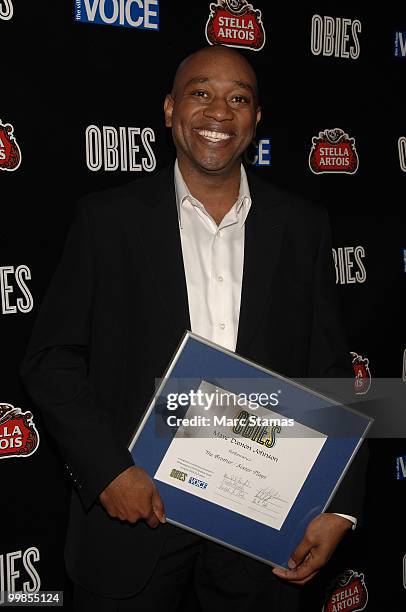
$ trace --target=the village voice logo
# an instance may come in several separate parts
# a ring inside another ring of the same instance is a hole
[[[395,57],[406,59],[406,32],[404,31],[397,31],[396,33],[395,31],[394,49],[394,53]]]
[[[337,128],[333,129],[328,129],[319,132],[319,135],[312,138],[312,146],[309,157],[309,165],[312,172],[316,174],[327,173],[338,173],[353,174],[357,172],[359,165],[359,160],[355,144],[355,139],[351,137],[341,129]]]
[[[245,0],[220,0],[216,3],[210,3],[210,13],[206,25],[206,38],[211,45],[223,44],[232,47],[240,47],[256,51],[260,51],[264,47],[265,41],[265,32],[263,24],[261,11],[255,8]]]
[[[245,154],[245,158],[246,162],[254,166],[271,166],[271,141],[270,137],[253,141],[246,151]]]
[[[406,478],[406,455],[402,455],[404,456],[400,456],[396,457],[396,479],[399,480],[405,480]]]
[[[85,23],[91,23],[141,29],[154,30],[159,30],[159,0],[75,0],[75,20]]]
[[[12,0],[0,0],[0,19],[3,20],[10,20],[13,16],[13,7]]]

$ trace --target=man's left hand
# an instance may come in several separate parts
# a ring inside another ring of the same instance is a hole
[[[274,568],[273,573],[279,577],[294,584],[302,585],[311,580],[328,561],[337,546],[352,525],[351,521],[331,513],[324,513],[319,515],[309,523],[302,540],[293,553],[288,563],[290,569]]]

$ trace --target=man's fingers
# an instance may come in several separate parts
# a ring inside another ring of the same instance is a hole
[[[303,584],[308,581],[317,574],[319,570],[314,570],[310,567],[305,567],[301,566],[298,570],[287,570],[280,568],[274,568],[273,573],[278,577],[295,584]]]
[[[150,476],[143,469],[133,465],[117,477],[99,496],[100,501],[110,517],[125,521],[132,523],[136,523],[139,519],[144,519],[150,527],[155,528],[160,522],[165,523],[165,515],[164,506],[157,490]]]
[[[275,568],[273,572],[275,575],[285,580],[299,584],[303,584],[312,578],[324,564],[324,560],[322,560],[321,555],[314,554],[313,549],[311,554],[308,555],[303,562],[294,569]]]
[[[114,505],[106,505],[105,509],[110,517],[122,521],[126,521],[131,523],[135,523],[141,518],[140,514],[137,510],[125,508],[119,508]]]
[[[292,554],[289,560],[288,564],[290,569],[293,569],[303,562],[310,551],[312,546],[309,541],[305,538],[303,538]]]
[[[166,521],[164,505],[157,489],[155,488],[152,495],[152,507],[155,514],[158,518],[161,523],[165,523]]]
[[[149,527],[154,528],[156,528],[160,523],[154,511],[151,508],[151,511],[149,515],[145,519]]]
[[[305,578],[301,580],[292,580],[286,579],[286,581],[298,586],[301,586],[305,584],[314,578],[318,573],[318,571],[316,571],[312,573]]]
[[[306,578],[302,580],[292,582],[292,584],[300,585],[304,585],[305,584],[311,580],[318,574],[319,570],[317,570],[311,574]]]
[[[304,584],[310,580],[316,575],[320,568],[324,566],[334,551],[336,547],[350,527],[350,521],[328,513],[323,513],[314,518],[309,524],[306,530],[306,535],[294,551],[291,558],[288,563],[289,569],[277,568],[273,569],[274,574],[279,577],[294,584]]]
[[[102,504],[105,510],[111,518],[119,518],[119,513],[120,515],[119,509],[114,505],[116,504],[111,503],[108,501],[102,501]]]

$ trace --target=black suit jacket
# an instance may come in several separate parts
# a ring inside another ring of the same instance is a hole
[[[151,573],[166,538],[175,529],[167,524],[151,531],[143,521],[131,526],[109,517],[98,501],[98,495],[118,474],[133,464],[126,446],[153,393],[156,378],[162,376],[185,330],[191,329],[175,199],[173,169],[168,168],[154,176],[87,197],[79,206],[69,234],[62,259],[43,301],[21,369],[22,378],[59,447],[74,485],[65,554],[68,572],[74,581],[109,598],[131,596],[141,588]],[[248,175],[253,204],[246,221],[244,266],[237,353],[289,377],[315,377],[352,376],[349,355],[338,313],[329,226],[325,210],[278,189],[256,177]],[[339,489],[330,510],[359,516],[363,475],[361,463],[353,467]],[[355,478],[357,495],[348,493]]]

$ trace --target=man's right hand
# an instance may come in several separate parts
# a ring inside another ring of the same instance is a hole
[[[99,497],[101,503],[111,517],[134,523],[141,519],[145,519],[148,525],[153,528],[157,527],[159,522],[164,523],[165,519],[164,506],[159,494],[152,480],[145,470],[136,466],[132,466],[121,473],[106,487]]]

